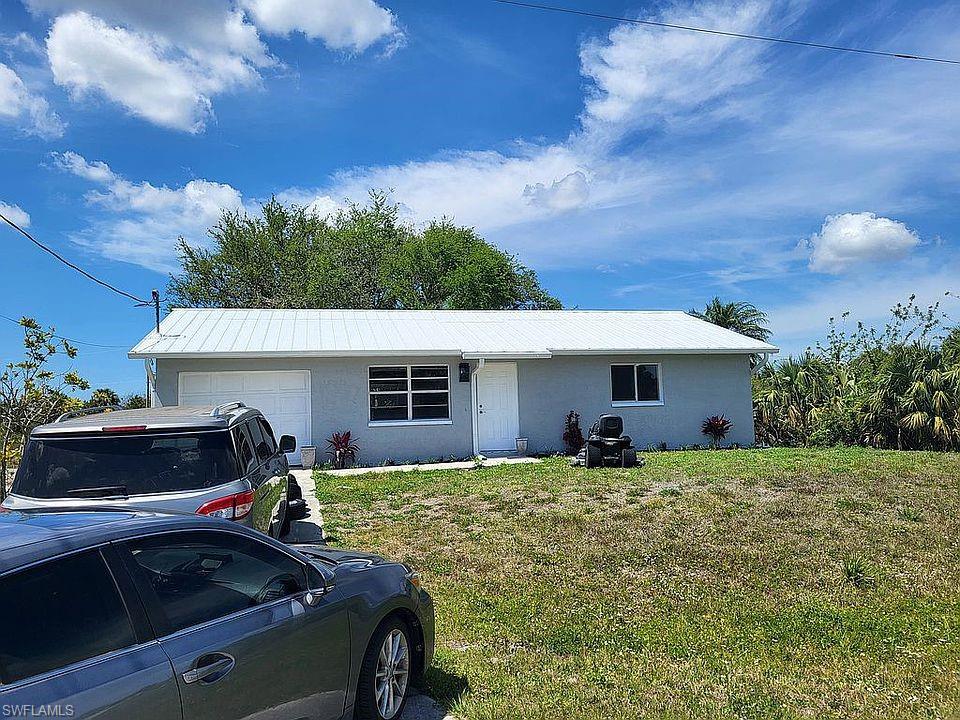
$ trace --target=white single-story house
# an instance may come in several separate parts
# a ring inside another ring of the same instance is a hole
[[[175,309],[128,354],[145,362],[152,405],[209,404],[238,400],[261,409],[279,433],[295,434],[299,445],[315,445],[321,460],[332,432],[350,430],[360,447],[360,462],[367,464],[468,456],[514,451],[519,438],[526,438],[528,453],[545,453],[563,449],[564,418],[571,409],[581,413],[584,434],[600,413],[618,413],[638,449],[663,443],[670,447],[704,443],[700,425],[706,417],[722,413],[734,423],[728,443],[753,444],[750,355],[776,353],[778,348],[676,311],[475,311]]]

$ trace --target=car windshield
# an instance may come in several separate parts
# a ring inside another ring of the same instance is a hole
[[[12,488],[13,493],[32,498],[99,498],[202,489],[237,480],[237,465],[229,432],[219,431],[194,433],[32,438],[28,442]]]

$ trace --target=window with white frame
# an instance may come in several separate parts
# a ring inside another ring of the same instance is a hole
[[[449,368],[445,365],[408,365],[404,366],[370,366],[369,371],[369,405],[371,422],[409,422],[450,420],[449,387]]]
[[[643,363],[641,364],[617,364],[611,365],[611,375],[612,405],[658,405],[663,403],[661,380],[661,369],[659,363]]]

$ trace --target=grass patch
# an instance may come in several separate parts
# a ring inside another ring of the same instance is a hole
[[[649,453],[644,469],[572,469],[562,460],[470,470],[371,474],[346,477],[318,476],[317,491],[334,543],[379,552],[417,566],[438,607],[438,653],[428,678],[430,692],[464,720],[502,718],[887,718],[960,717],[960,454],[872,452],[862,449],[778,450]]]

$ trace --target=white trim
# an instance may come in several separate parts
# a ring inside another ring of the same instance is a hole
[[[609,389],[611,401],[611,407],[655,407],[664,405],[664,390],[662,362],[614,362],[609,364]],[[649,366],[654,364],[657,368],[658,400],[612,400],[613,391],[612,368],[616,366],[632,366],[634,369],[634,392],[635,398],[638,391],[636,376],[636,368],[640,366]]]
[[[550,349],[533,353],[519,352],[498,352],[456,349],[360,350],[313,351],[295,350],[288,351],[214,352],[167,352],[131,351],[126,355],[130,359],[165,358],[176,359],[196,358],[203,359],[306,358],[387,357],[408,358],[454,356],[466,359],[495,358],[510,359],[545,359],[555,356],[598,356],[621,355],[685,355],[689,354],[724,355],[750,355],[758,353],[779,354],[779,348],[772,346],[763,346],[748,348],[659,348],[575,349]]]
[[[452,406],[452,393],[449,364],[436,362],[416,364],[379,364],[367,366],[367,383],[366,387],[368,416],[368,427],[415,425],[433,425],[452,424],[453,411]],[[371,413],[370,399],[371,395],[405,395],[407,399],[407,418],[396,420],[372,420]],[[413,418],[413,394],[438,393],[447,392],[447,402],[448,418]],[[370,391],[370,385],[371,379],[370,370],[377,368],[406,368],[406,378],[378,378],[385,381],[405,379],[407,385],[406,391]],[[447,390],[413,390],[413,379],[440,380],[441,376],[422,378],[412,378],[412,367],[441,368],[446,369]]]
[[[474,456],[479,455],[478,418],[477,376],[480,371],[485,365],[485,358],[480,357],[475,368],[471,371],[471,386],[470,390],[471,396],[471,411],[472,443]]]
[[[453,425],[453,419],[418,419],[416,420],[398,420],[368,421],[368,427],[393,427],[416,426],[447,425]]]
[[[493,361],[506,360],[529,359],[548,359],[554,356],[550,351],[543,351],[529,351],[531,352],[519,351],[487,352],[478,352],[466,351],[462,352],[462,358],[467,360],[472,359],[485,359]]]

